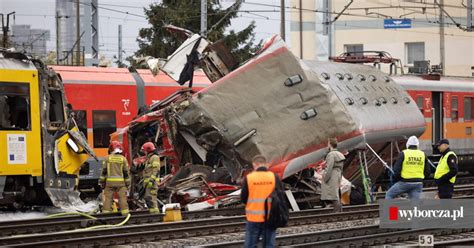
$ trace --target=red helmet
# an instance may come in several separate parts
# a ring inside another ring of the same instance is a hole
[[[156,150],[156,149],[155,145],[151,142],[147,142],[142,145],[141,150],[147,154],[152,152]]]
[[[112,152],[117,149],[123,150],[123,148],[122,144],[118,141],[111,141],[109,145],[109,152]]]

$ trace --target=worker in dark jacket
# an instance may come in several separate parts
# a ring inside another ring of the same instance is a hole
[[[434,177],[438,188],[438,197],[441,199],[451,199],[454,189],[454,185],[456,177],[458,171],[457,158],[456,154],[450,150],[449,145],[449,141],[446,139],[441,139],[436,145],[441,153],[441,157],[437,166]]]
[[[279,177],[272,172],[268,170],[268,165],[265,157],[261,155],[256,155],[252,161],[254,171],[248,174],[245,178],[242,184],[241,195],[241,199],[244,204],[246,204],[246,220],[247,218],[245,241],[245,247],[257,247],[259,237],[263,235],[264,239],[264,243],[263,247],[275,247],[276,230],[265,225],[265,201],[276,188],[283,189],[283,187]],[[269,202],[267,209],[268,212],[271,206]]]
[[[396,183],[387,191],[385,199],[392,199],[403,193],[408,193],[409,199],[420,199],[423,187],[423,179],[429,177],[430,173],[430,168],[425,153],[419,149],[419,139],[415,136],[410,136],[406,145],[408,148],[402,151],[396,161],[394,168],[394,175],[398,182]]]
[[[104,190],[103,195],[103,213],[107,213],[112,211],[113,195],[114,193],[118,193],[120,210],[122,215],[126,215],[129,213],[129,209],[127,201],[127,192],[130,185],[130,176],[128,163],[126,158],[122,154],[122,144],[117,141],[112,141],[109,146],[109,155],[103,162],[100,180],[101,185]]]

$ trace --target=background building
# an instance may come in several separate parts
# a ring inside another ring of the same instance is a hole
[[[57,40],[60,61],[62,60],[61,64],[75,64],[76,51],[78,42],[77,25],[77,1],[73,0],[56,0],[56,10],[57,28],[58,42]],[[98,13],[97,8],[98,4],[98,0],[79,0],[80,12],[79,16],[80,24],[80,30],[79,34],[80,38],[81,55],[84,59],[82,61],[85,66],[98,65]]]
[[[350,1],[346,0],[310,0],[306,1],[292,0],[290,5],[296,7],[291,12],[290,16],[291,22],[290,35],[293,52],[304,59],[314,59],[325,60],[329,56],[335,56],[347,51],[385,51],[389,53],[395,58],[399,58],[404,66],[404,71],[408,72],[408,67],[413,66],[415,61],[424,61],[429,60],[431,65],[444,64],[444,75],[467,76],[474,76],[474,33],[466,31],[468,20],[467,1],[445,0],[436,2],[443,2],[441,9],[434,0],[416,1],[360,0],[354,2],[336,19],[337,14],[341,12]]]
[[[42,29],[31,29],[31,25],[11,25],[11,31],[10,42],[13,47],[18,51],[24,51],[34,56],[39,57],[47,57],[47,49],[46,44],[50,39],[50,31]]]

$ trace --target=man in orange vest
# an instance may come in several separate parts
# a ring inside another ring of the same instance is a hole
[[[259,238],[263,235],[264,247],[275,247],[276,229],[265,226],[265,200],[269,197],[276,187],[284,188],[278,176],[268,170],[268,165],[265,157],[261,155],[257,155],[252,160],[254,171],[247,175],[242,184],[241,195],[241,199],[244,204],[246,204],[246,216],[247,222],[246,226],[245,247],[257,247]],[[271,202],[268,202],[267,211],[269,211],[271,206]]]

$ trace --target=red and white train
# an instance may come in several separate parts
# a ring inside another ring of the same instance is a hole
[[[160,72],[156,77],[148,70],[139,70],[132,72],[124,68],[107,68],[63,66],[51,66],[61,77],[64,84],[67,100],[72,106],[79,128],[87,138],[90,146],[99,158],[106,156],[111,134],[124,127],[137,115],[140,107],[147,106],[160,101],[183,87],[179,85],[165,74]],[[81,188],[96,184],[99,177],[100,162],[91,159],[81,172]],[[203,72],[197,70],[194,74],[193,89],[198,90],[204,88],[211,84]]]
[[[136,116],[140,107],[146,105],[148,106],[165,98],[178,90],[183,88],[163,73],[153,76],[149,70],[140,70],[131,73],[127,69],[113,68],[78,67],[53,66],[54,70],[60,74],[64,83],[68,102],[72,104],[80,128],[88,139],[89,143],[99,157],[106,155],[109,142],[109,135],[125,126]],[[428,155],[436,157],[436,152],[432,145],[441,138],[446,138],[450,140],[452,149],[458,154],[460,167],[461,170],[474,172],[474,141],[473,137],[474,121],[474,78],[448,77],[442,77],[437,80],[431,80],[427,77],[416,75],[392,76],[395,82],[403,86],[417,104],[426,121],[426,130],[420,138],[422,148]],[[90,179],[91,183],[99,176],[98,165],[93,161],[89,161],[90,165],[81,173],[81,179]],[[194,89],[199,90],[212,84],[202,71],[196,71],[194,77]]]
[[[429,155],[436,156],[436,152],[432,145],[437,141],[443,138],[449,139],[451,149],[455,151],[458,156],[460,170],[469,171],[474,173],[474,136],[473,132],[474,126],[474,78],[462,77],[434,77],[435,80],[431,80],[429,76],[402,75],[404,76],[393,76],[394,81],[403,86],[414,100],[425,118],[426,124],[426,130],[420,138],[420,147]]]

